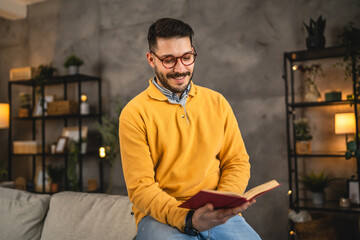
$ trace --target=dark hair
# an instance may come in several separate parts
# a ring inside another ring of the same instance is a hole
[[[182,37],[189,37],[190,39],[191,45],[192,43],[192,37],[194,33],[191,27],[187,24],[180,20],[169,18],[161,18],[163,19],[159,19],[155,22],[149,27],[148,35],[148,39],[149,47],[150,51],[155,50],[157,46],[157,37],[163,38]]]

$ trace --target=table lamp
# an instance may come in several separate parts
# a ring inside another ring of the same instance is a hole
[[[345,134],[346,138],[346,144],[348,141],[348,135],[346,134],[354,134],[355,132],[355,114],[353,113],[338,113],[336,114],[335,115],[335,134]]]
[[[5,103],[0,103],[0,129],[5,129],[9,127],[9,104]],[[3,166],[2,159],[2,155],[0,158],[0,179],[2,175],[7,175],[7,171]]]
[[[9,104],[5,103],[0,103],[0,130],[1,128],[5,129],[3,128],[8,128],[9,126]]]

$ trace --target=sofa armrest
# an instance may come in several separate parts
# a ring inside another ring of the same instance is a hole
[[[49,206],[50,196],[45,194],[35,194],[23,191],[5,188],[0,187],[0,239],[15,240],[21,240],[25,239],[30,240],[36,240],[40,239],[40,235],[43,227],[43,221]]]
[[[74,192],[62,192],[55,194],[51,197],[49,210],[45,221],[41,239],[44,240],[58,240],[75,239],[79,240],[104,239],[132,239],[136,234],[136,227],[134,218],[131,214],[132,205],[127,196],[82,193]]]

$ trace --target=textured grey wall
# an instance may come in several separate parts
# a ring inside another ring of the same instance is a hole
[[[353,21],[359,28],[360,20],[360,2],[356,0],[321,0],[317,1],[303,0],[275,0],[271,1],[253,0],[214,0],[210,1],[168,0],[131,1],[127,0],[48,0],[50,1],[29,6],[29,17],[25,20],[9,22],[0,18],[0,102],[7,102],[7,87],[9,68],[29,65],[36,66],[52,62],[61,75],[65,73],[62,63],[69,54],[74,53],[85,59],[85,64],[81,69],[82,73],[97,75],[103,78],[103,99],[105,111],[114,115],[114,96],[119,95],[126,99],[130,99],[147,87],[149,78],[153,76],[152,69],[148,66],[145,56],[147,49],[146,37],[148,26],[157,19],[163,17],[172,17],[179,18],[190,24],[195,31],[194,44],[198,53],[194,82],[220,92],[230,101],[237,118],[251,159],[252,169],[251,187],[274,177],[283,184],[279,189],[259,199],[257,203],[244,214],[248,221],[260,234],[265,239],[287,239],[287,169],[286,152],[284,90],[282,76],[282,53],[288,51],[305,49],[305,30],[302,26],[302,22],[317,17],[321,14],[328,20],[325,32],[328,47],[336,45],[336,37],[340,30],[348,21]],[[124,187],[120,163],[116,167],[114,182],[117,187]],[[85,163],[86,168],[84,180],[96,175],[95,163]],[[6,129],[1,131],[0,152],[5,153],[7,149]],[[18,170],[15,175],[31,176],[25,170]],[[18,166],[25,164],[18,161]]]

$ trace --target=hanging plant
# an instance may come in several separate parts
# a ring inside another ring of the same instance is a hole
[[[352,79],[354,72],[356,76],[355,82],[359,83],[360,67],[360,30],[354,26],[353,22],[349,22],[347,26],[344,27],[342,33],[338,35],[339,45],[345,48],[345,54],[342,62],[337,63],[336,65],[339,65],[345,68],[344,73],[345,71],[345,79]],[[353,70],[353,66],[356,68]]]

